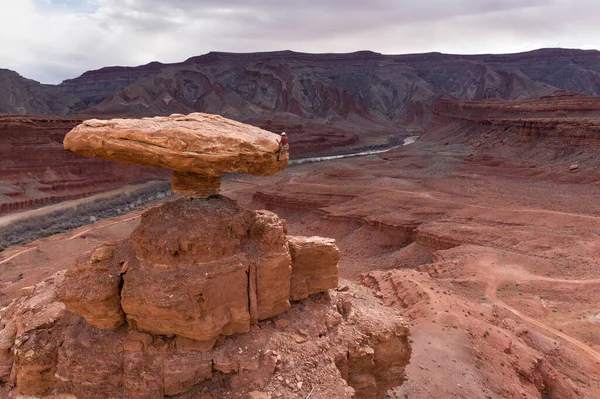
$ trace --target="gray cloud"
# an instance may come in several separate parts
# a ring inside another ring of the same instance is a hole
[[[465,53],[513,52],[552,46],[598,48],[600,43],[595,17],[600,10],[600,3],[594,0],[450,0],[393,1],[389,0],[306,0],[302,2],[275,0],[80,0],[19,0],[2,6],[3,14],[12,16],[0,26],[0,41],[4,44],[0,56],[0,67],[14,69],[27,77],[52,83],[79,75],[86,70],[109,65],[138,65],[152,61],[175,62],[210,51],[262,51],[288,49],[309,52],[344,52],[366,49],[387,53],[399,53],[435,51]]]

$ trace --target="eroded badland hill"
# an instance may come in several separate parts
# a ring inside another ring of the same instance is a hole
[[[197,348],[154,336],[119,333],[110,344],[97,332],[86,332],[86,342],[108,348],[98,359],[125,352],[127,369],[107,389],[100,374],[58,363],[59,391],[77,390],[82,397],[94,397],[92,392],[113,392],[141,369],[153,378],[123,386],[130,392],[182,398],[242,397],[263,398],[328,398],[341,397],[376,398],[595,398],[600,396],[600,332],[597,304],[600,300],[600,235],[599,174],[598,170],[600,99],[563,92],[533,100],[466,102],[445,99],[434,108],[430,125],[415,143],[377,155],[297,165],[269,178],[236,177],[224,181],[221,193],[249,209],[269,209],[287,221],[287,235],[333,237],[340,250],[338,288],[291,303],[291,310],[253,326],[249,334],[220,339],[210,360],[197,354]],[[70,267],[74,256],[102,244],[111,251],[130,251],[112,244],[144,229],[137,212],[5,251],[1,261],[3,305],[22,294],[26,297],[20,309],[21,321],[53,302],[31,302],[37,293],[51,293],[64,276],[52,277],[57,271]],[[76,365],[84,361],[73,337],[57,350],[59,359],[73,358]],[[88,328],[75,319],[59,319],[70,335]],[[29,366],[21,353],[21,370],[29,370],[23,377],[36,379],[37,368]],[[199,364],[189,376],[173,373],[176,368]],[[90,377],[96,385],[81,384]],[[146,307],[155,299],[149,293]],[[161,359],[160,367],[150,359]],[[45,280],[35,288],[25,288]]]

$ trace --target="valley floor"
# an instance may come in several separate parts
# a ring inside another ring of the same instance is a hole
[[[382,154],[295,166],[271,178],[234,178],[224,181],[222,193],[251,208],[271,209],[287,220],[290,234],[334,236],[343,255],[340,265],[341,285],[347,285],[350,292],[368,287],[384,304],[398,309],[411,323],[411,357],[403,384],[388,393],[393,398],[600,398],[600,245],[600,186],[596,183],[578,183],[569,170],[556,169],[550,164],[524,166],[522,161],[502,159],[492,160],[470,156],[470,148],[463,145],[440,145],[423,140]],[[126,238],[139,222],[141,210],[19,247],[8,248],[1,255],[0,304],[5,305],[23,289],[70,265],[76,256],[104,242]]]

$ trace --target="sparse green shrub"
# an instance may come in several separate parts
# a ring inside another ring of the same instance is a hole
[[[70,208],[58,210],[49,214],[13,222],[4,227],[0,228],[0,251],[10,246],[23,244],[80,227],[101,219],[113,217],[126,213],[143,204],[164,199],[171,196],[170,182],[160,182],[133,192],[120,194],[106,198],[101,198],[89,203],[80,204]]]

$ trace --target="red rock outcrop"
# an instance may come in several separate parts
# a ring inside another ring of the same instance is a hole
[[[337,286],[339,253],[334,240],[317,237],[287,237],[285,222],[269,211],[247,211],[231,200],[219,196],[201,200],[178,200],[147,211],[130,239],[114,245],[100,247],[82,257],[66,274],[65,282],[58,291],[58,297],[69,310],[84,317],[89,325],[104,329],[117,329],[126,321],[131,326],[147,333],[181,337],[203,342],[209,347],[221,335],[247,333],[253,323],[273,317],[289,309],[289,300],[299,300]]]
[[[289,308],[290,257],[286,244],[284,224],[275,215],[262,213],[255,214],[241,208],[234,202],[223,197],[199,201],[176,201],[150,211],[144,215],[141,225],[132,235],[132,245],[137,256],[129,265],[121,295],[123,308],[130,323],[135,323],[140,329],[158,334],[175,334],[200,341],[212,341],[222,334],[248,333],[251,320],[261,320],[283,312]]]
[[[290,237],[289,244],[293,267],[292,270],[290,300],[300,300],[305,298],[312,294],[322,291],[333,285],[337,285],[338,275],[337,265],[340,258],[340,253],[333,239],[318,237]]]
[[[263,322],[290,309],[290,298],[295,300],[336,287],[339,253],[334,241],[316,237],[288,237],[285,221],[268,211],[248,211],[226,197],[214,196],[206,199],[179,199],[147,211],[129,239],[118,242],[109,242],[85,254],[67,271],[61,272],[37,286],[24,289],[24,297],[1,311],[0,340],[0,379],[24,395],[72,394],[80,398],[164,398],[188,392],[204,381],[221,397],[224,387],[231,389],[232,381],[214,385],[214,381],[236,379],[239,392],[269,385],[279,358],[263,349],[282,347],[276,332],[261,334],[260,330],[271,325]],[[403,343],[397,350],[402,368],[407,361],[406,327],[396,318],[393,326],[384,327],[371,346],[388,340]],[[337,372],[331,382],[340,398],[350,397],[352,389],[339,388],[345,384]],[[337,329],[342,318],[331,304],[325,314],[331,329]],[[349,344],[355,342],[358,331],[343,332]],[[238,334],[230,343],[222,341],[215,347],[218,338]],[[306,336],[291,340],[298,345],[308,341]],[[328,359],[330,367],[335,367],[332,354]],[[262,324],[261,329],[251,329],[251,325]],[[191,394],[195,398],[212,396]],[[297,392],[303,385],[294,384]],[[291,295],[292,290],[304,295]]]
[[[114,245],[97,247],[87,258],[79,259],[74,264],[67,272],[67,279],[71,281],[77,281],[77,284],[63,285],[58,291],[58,296],[68,309],[84,317],[89,325],[102,329],[115,329],[121,326],[125,320],[124,314],[121,308],[120,295],[122,275],[126,272],[129,260],[135,257],[126,245],[112,246]],[[83,302],[82,298],[87,298]]]
[[[70,131],[65,138],[64,145],[66,149],[88,157],[96,157],[111,161],[148,166],[167,168],[173,171],[172,190],[188,197],[206,197],[218,193],[222,174],[242,173],[260,176],[272,175],[286,168],[289,156],[287,151],[278,159],[279,144],[277,136],[261,129],[215,115],[194,113],[186,116],[178,114],[167,117],[136,119],[87,120]]]
[[[442,100],[436,106],[431,123],[423,137],[453,143],[468,143],[472,145],[476,154],[493,155],[497,158],[514,158],[555,165],[559,163],[567,170],[574,164],[578,165],[577,169],[583,169],[582,165],[591,166],[598,157],[600,142],[600,98],[590,97],[559,91],[551,95],[529,100],[512,102],[492,101],[470,102],[460,102],[452,100]]]
[[[274,397],[290,397],[295,394],[306,396],[313,392],[332,398],[372,398],[401,383],[411,352],[407,337],[408,327],[395,310],[381,306],[378,300],[364,290],[350,293],[332,291],[319,297],[305,299],[274,324],[270,321],[261,322],[248,333],[220,339],[215,346],[188,338],[143,332],[131,324],[113,331],[95,328],[78,315],[69,311],[55,298],[64,296],[65,288],[73,285],[74,274],[57,273],[38,285],[24,289],[22,297],[0,311],[0,380],[3,384],[0,393],[38,396],[73,395],[79,398],[163,398],[170,397],[214,399],[223,397],[242,398],[268,392]],[[109,262],[125,256],[118,246],[105,247],[88,255],[93,263]],[[218,289],[228,292],[238,288],[229,285]],[[188,287],[181,287],[181,291],[188,292]],[[128,266],[124,278],[131,272]],[[353,301],[357,293],[361,300]]]

